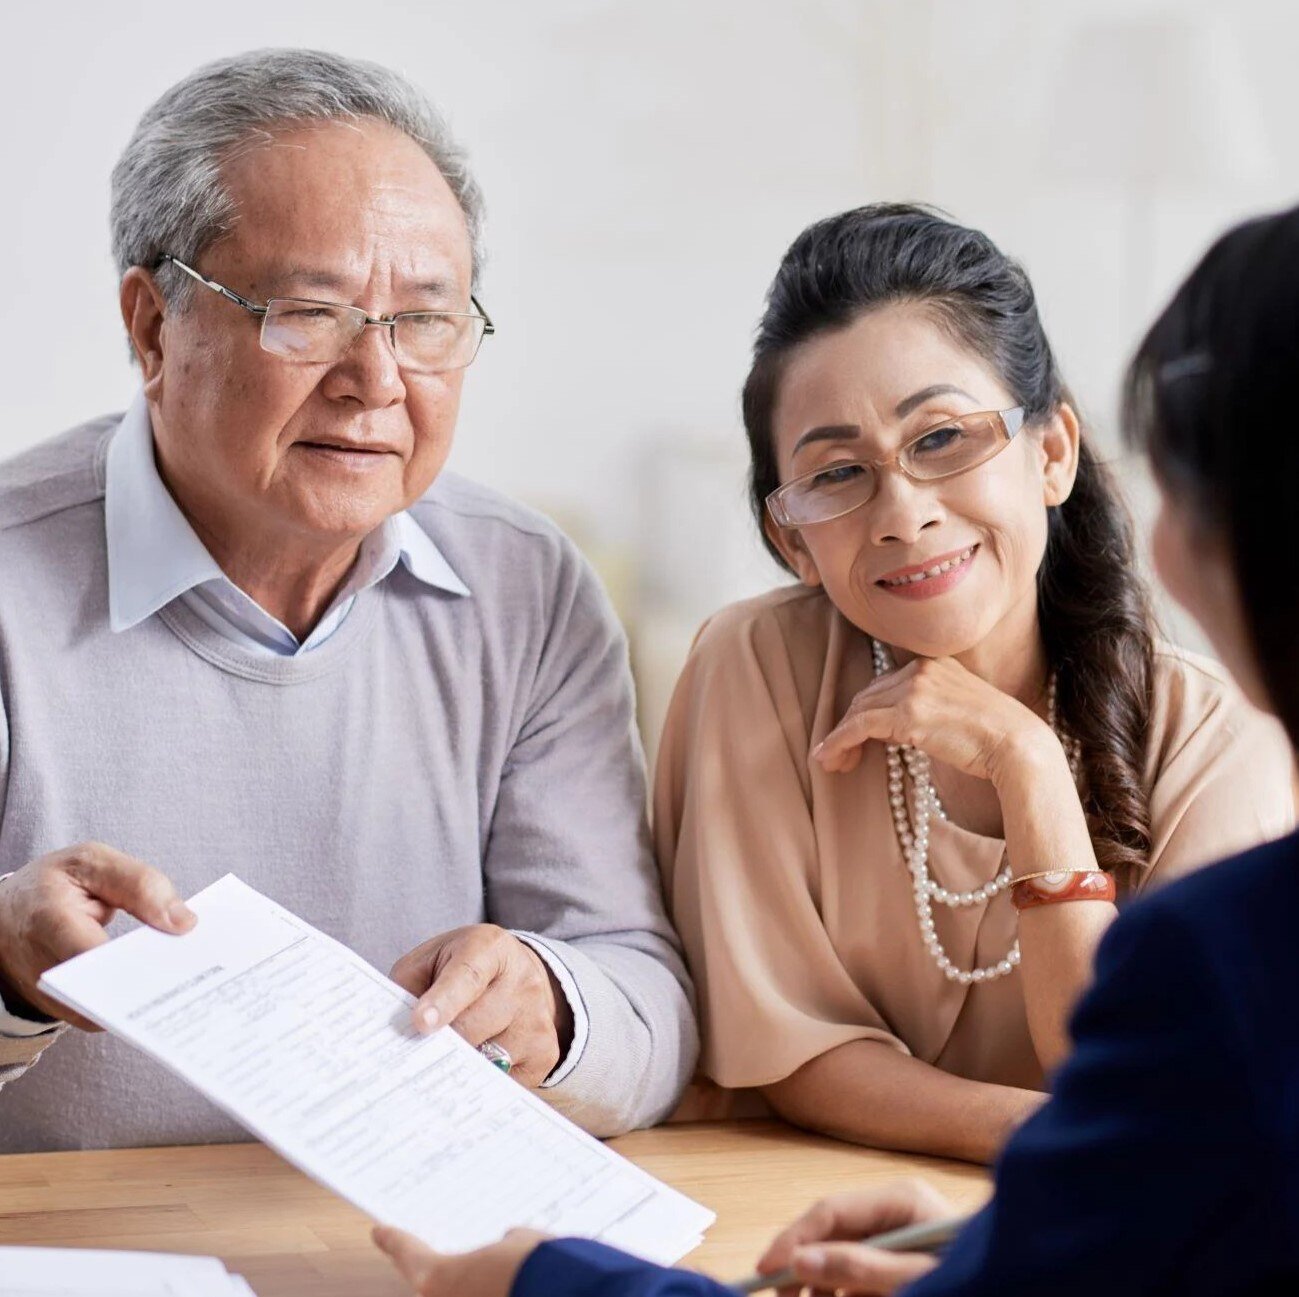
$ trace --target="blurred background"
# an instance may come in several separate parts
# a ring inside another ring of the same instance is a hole
[[[875,199],[925,199],[986,230],[1033,275],[1049,333],[1100,445],[1117,460],[1139,518],[1150,513],[1150,489],[1120,456],[1113,412],[1123,362],[1149,318],[1212,237],[1240,216],[1299,198],[1296,76],[1299,7],[1281,0],[1236,0],[1231,6],[1184,0],[604,0],[493,0],[492,4],[233,0],[202,6],[138,2],[125,6],[84,3],[13,7],[5,15],[9,56],[0,92],[6,304],[0,326],[8,414],[0,426],[0,460],[83,419],[125,406],[135,387],[119,319],[107,231],[108,175],[140,112],[171,83],[207,59],[262,45],[310,45],[380,61],[407,73],[441,106],[469,151],[487,196],[489,262],[481,296],[500,328],[470,372],[452,467],[544,508],[566,526],[596,563],[630,631],[647,743],[652,750],[669,690],[696,627],[713,609],[784,579],[762,550],[747,511],[738,395],[764,291],[787,244],[812,219]],[[1172,635],[1195,642],[1171,615]]]

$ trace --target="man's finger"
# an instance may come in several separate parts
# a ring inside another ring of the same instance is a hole
[[[558,1064],[560,1056],[553,1033],[530,1029],[517,1024],[492,1038],[510,1054],[512,1062],[510,1077],[526,1088],[536,1089]]]
[[[92,896],[130,914],[145,924],[167,933],[180,934],[192,928],[198,919],[181,898],[168,877],[160,871],[102,844],[93,844],[78,852],[65,866],[66,872]]]
[[[107,942],[109,938],[103,927],[87,915],[66,910],[34,925],[32,941],[27,951],[27,958],[20,974],[19,992],[32,1007],[47,1015],[59,1018],[83,1030],[96,1032],[102,1029],[62,1004],[42,994],[37,986],[40,976],[49,969]]]
[[[429,988],[432,967],[436,959],[436,946],[431,943],[426,943],[399,958],[389,971],[389,978],[412,995],[418,997]]]
[[[463,1038],[476,1047],[486,1041],[501,1037],[508,1032],[515,1022],[517,1005],[515,998],[507,993],[502,979],[498,979],[468,1008],[449,1023]]]
[[[38,989],[23,987],[21,993],[24,1000],[33,1008],[51,1018],[66,1022],[80,1030],[90,1033],[97,1033],[103,1030],[100,1026],[64,1005],[45,996]]]
[[[378,1225],[372,1231],[372,1240],[392,1261],[412,1289],[420,1292],[431,1277],[441,1257],[415,1236],[392,1226]]]
[[[488,947],[469,954],[454,956],[435,978],[433,983],[420,999],[414,1010],[414,1022],[418,1030],[431,1031],[442,1025],[453,1022],[483,995],[502,970],[502,955],[499,947]]]

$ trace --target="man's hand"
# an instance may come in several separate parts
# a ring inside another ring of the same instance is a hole
[[[466,1254],[443,1255],[434,1251],[413,1235],[390,1226],[377,1226],[372,1234],[375,1243],[392,1261],[415,1293],[424,1297],[507,1297],[523,1262],[545,1236],[534,1231],[519,1229],[510,1231],[499,1243]]]
[[[508,1051],[514,1064],[510,1074],[528,1088],[536,1088],[555,1068],[572,1039],[572,1021],[567,1001],[540,955],[510,933],[493,925],[478,925],[454,930],[429,940],[398,960],[389,976],[420,1000],[413,1011],[416,1028],[428,1032],[449,1024],[475,1047],[491,1039]]]
[[[865,1297],[886,1297],[898,1288],[921,1277],[936,1265],[936,1259],[927,1255],[881,1251],[860,1243],[861,1238],[913,1224],[945,1219],[956,1214],[952,1205],[923,1180],[902,1181],[878,1190],[841,1193],[821,1201],[777,1236],[756,1266],[760,1274],[771,1274],[789,1267],[800,1281],[799,1286],[780,1290],[782,1297],[796,1297],[804,1288]]]
[[[41,994],[36,985],[44,971],[109,940],[103,929],[120,909],[162,932],[175,935],[189,931],[197,920],[165,874],[100,843],[86,843],[46,855],[22,868],[0,884],[0,994],[11,1008],[21,1008],[23,1003],[47,1015],[60,1018],[86,1030],[97,1030],[95,1025]]]

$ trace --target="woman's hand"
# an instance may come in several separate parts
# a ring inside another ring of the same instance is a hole
[[[953,1205],[923,1180],[900,1181],[881,1190],[849,1192],[822,1200],[776,1237],[756,1266],[761,1275],[791,1268],[800,1286],[780,1289],[780,1297],[795,1297],[806,1286],[815,1291],[886,1297],[900,1287],[923,1276],[937,1264],[935,1258],[922,1254],[884,1252],[859,1242],[864,1237],[918,1223],[946,1219],[956,1214]]]
[[[998,785],[1012,770],[1042,759],[1064,763],[1063,749],[1045,721],[1020,702],[979,678],[952,658],[916,659],[899,669],[879,677],[855,697],[843,719],[812,753],[826,771],[843,773],[857,768],[866,742],[873,740],[911,746],[956,769]]]
[[[541,1233],[521,1229],[510,1231],[500,1242],[469,1253],[454,1255],[437,1253],[413,1235],[390,1226],[377,1226],[372,1233],[373,1241],[389,1257],[416,1294],[424,1297],[507,1297],[523,1262],[545,1238]]]

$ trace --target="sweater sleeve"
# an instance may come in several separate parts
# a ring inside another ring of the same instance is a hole
[[[44,1051],[68,1026],[63,1023],[34,1023],[10,1013],[0,999],[0,1087],[19,1078],[36,1062]]]
[[[0,1086],[15,1080],[25,1072],[56,1037],[62,1024],[30,1020],[12,1012],[0,996]],[[4,819],[9,760],[9,730],[3,688],[0,684],[0,826]],[[0,875],[0,887],[10,874]]]
[[[697,1273],[657,1266],[601,1244],[579,1239],[547,1241],[532,1252],[520,1270],[511,1289],[511,1297],[554,1297],[558,1293],[570,1297],[734,1297],[733,1290]]]
[[[1074,1017],[1075,1052],[1058,1075],[1054,1098],[1011,1139],[996,1170],[995,1197],[958,1238],[941,1266],[905,1290],[906,1297],[1091,1297],[1134,1297],[1145,1293],[1244,1291],[1224,1274],[1218,1287],[1211,1272],[1224,1264],[1223,1246],[1211,1246],[1264,1196],[1245,1182],[1268,1164],[1247,1086],[1249,1069],[1229,998],[1214,972],[1214,953],[1193,939],[1183,919],[1156,902],[1130,910],[1106,935],[1098,955],[1096,982]]]
[[[646,823],[644,762],[635,726],[634,702],[625,637],[592,570],[567,543],[554,590],[547,632],[525,716],[503,769],[484,857],[488,919],[538,942],[567,969],[588,1029],[584,1047],[573,1050],[543,1092],[549,1103],[594,1134],[605,1137],[659,1121],[672,1109],[695,1065],[698,1045],[690,984],[677,939],[667,919]]]

